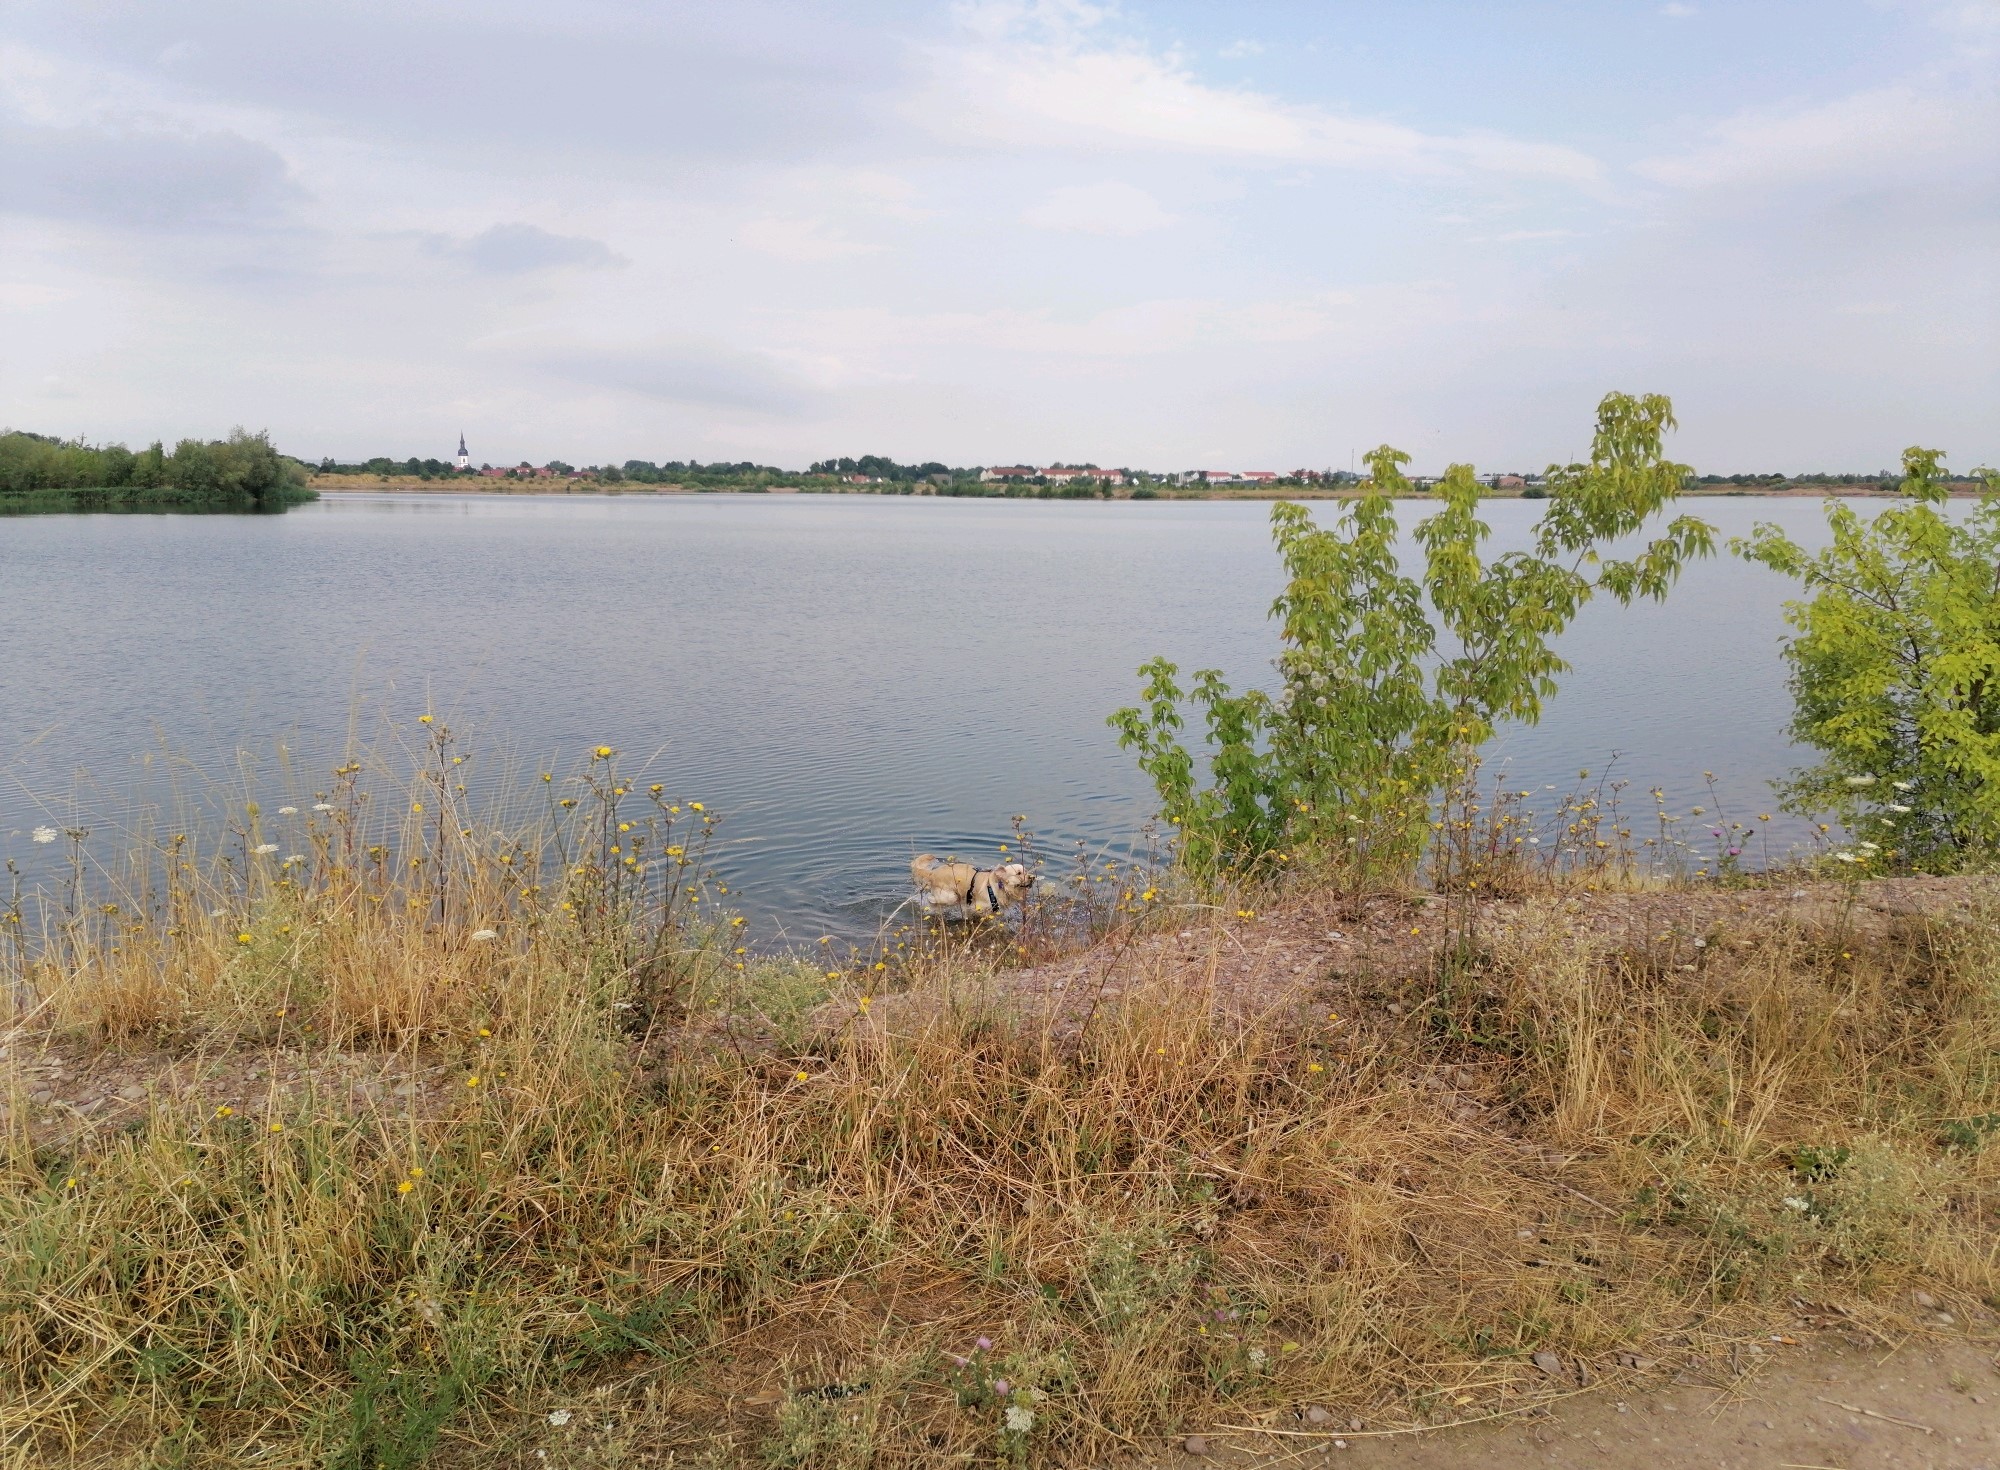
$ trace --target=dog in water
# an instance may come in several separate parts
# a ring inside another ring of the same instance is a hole
[[[1009,906],[1023,902],[1036,879],[1019,861],[988,870],[963,862],[948,862],[928,853],[917,856],[911,863],[911,875],[919,891],[919,903],[927,910],[956,908],[974,917],[995,916]]]

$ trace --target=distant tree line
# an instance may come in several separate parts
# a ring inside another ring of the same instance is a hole
[[[137,453],[118,443],[97,445],[24,431],[0,431],[0,513],[24,510],[71,510],[138,508],[273,511],[312,497],[304,464],[275,450],[265,432],[251,434],[238,427],[224,440],[181,439],[170,453],[159,440]]]
[[[1902,478],[1898,472],[1884,470],[1873,473],[1843,473],[1813,472],[1787,475],[1782,473],[1708,474],[1691,477],[1689,484],[1718,485],[1725,484],[1774,488],[1790,485],[1815,485],[1870,486],[1892,492],[1899,488]]]

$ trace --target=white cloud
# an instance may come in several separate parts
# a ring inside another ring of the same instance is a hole
[[[765,355],[699,339],[661,339],[637,342],[554,341],[542,346],[518,338],[491,342],[490,348],[511,355],[520,354],[544,372],[559,379],[673,404],[777,416],[797,415],[810,407],[816,390]]]
[[[1231,60],[1252,58],[1264,54],[1266,48],[1262,43],[1249,39],[1240,39],[1223,48],[1217,53],[1221,58]]]
[[[528,223],[498,223],[464,240],[446,236],[430,236],[425,245],[431,253],[461,262],[488,274],[513,275],[563,267],[602,268],[627,263],[600,240],[557,234]]]
[[[1097,151],[1118,146],[1265,163],[1316,163],[1424,175],[1481,173],[1594,185],[1602,172],[1596,160],[1573,147],[1484,132],[1430,133],[1404,124],[1337,113],[1316,104],[1287,102],[1254,90],[1208,86],[1181,61],[1129,43],[1097,42],[1073,24],[1049,39],[1026,37],[1016,29],[990,27],[966,44],[933,50],[933,85],[916,114],[994,143]]]
[[[788,335],[839,344],[848,352],[904,352],[917,348],[1021,354],[1047,360],[1100,361],[1107,358],[1134,359],[1235,347],[1373,340],[1380,334],[1464,319],[1462,307],[1448,288],[1427,283],[1362,291],[1326,290],[1260,300],[1232,301],[1195,297],[1154,297],[1080,314],[1037,309],[918,313],[873,308],[802,313],[786,322]]]
[[[0,283],[0,309],[12,311],[29,311],[64,303],[75,296],[73,291],[47,284],[31,282]]]
[[[1898,85],[1862,91],[1817,106],[1744,112],[1711,127],[1706,141],[1684,152],[1641,161],[1635,168],[1641,175],[1664,184],[1686,188],[1763,186],[1832,178],[1852,188],[1874,183],[1896,183],[1944,170],[1964,180],[1967,174],[1991,187],[1995,162],[2000,159],[2000,112],[1990,88],[1953,88]]]
[[[1679,2],[1675,3],[1668,3],[1661,6],[1659,12],[1663,16],[1675,19],[1684,19],[1694,17],[1698,12],[1694,5]]]
[[[825,262],[877,252],[883,247],[850,239],[835,227],[820,219],[766,216],[747,220],[736,229],[735,238],[743,244],[763,254],[786,261],[805,263]]]
[[[1174,224],[1177,217],[1165,211],[1152,195],[1132,185],[1114,181],[1091,185],[1068,186],[1058,189],[1023,213],[1024,222],[1039,229],[1130,237]]]

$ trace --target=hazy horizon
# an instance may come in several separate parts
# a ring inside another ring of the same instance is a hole
[[[1873,472],[1914,442],[1945,447],[1954,470],[1999,461],[2000,0],[1744,0],[1740,3],[1094,4],[1081,0],[854,3],[299,4],[21,0],[0,17],[0,295],[0,423],[127,443],[260,427],[301,458],[450,457],[463,430],[476,462],[753,461],[797,469],[830,455],[884,454],[903,461],[1334,469],[1385,440],[1411,451],[1419,469],[1537,470],[1583,451],[1596,399],[1609,389],[1671,393],[1683,427],[1670,452],[1706,472]]]

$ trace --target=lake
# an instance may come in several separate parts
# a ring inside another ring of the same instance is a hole
[[[725,816],[720,868],[764,941],[868,934],[907,893],[907,860],[920,849],[985,859],[1024,813],[1047,849],[1126,849],[1150,814],[1150,790],[1104,722],[1136,693],[1135,667],[1156,652],[1245,681],[1266,678],[1278,643],[1265,613],[1281,582],[1263,503],[1111,503],[818,496],[553,496],[345,494],[272,517],[50,516],[0,524],[0,853],[44,874],[60,847],[33,848],[28,828],[82,822],[103,857],[173,785],[199,802],[255,794],[268,808],[319,788],[349,741],[419,740],[417,716],[432,709],[467,737],[475,791],[574,767],[594,745],[617,746],[625,769]],[[1540,727],[1509,732],[1492,753],[1523,786],[1570,785],[1613,755],[1638,792],[1660,783],[1679,810],[1706,803],[1705,770],[1739,820],[1771,809],[1767,781],[1801,762],[1782,731],[1791,710],[1778,655],[1786,581],[1725,555],[1694,567],[1665,606],[1593,605],[1561,646],[1575,667]],[[1730,536],[1772,519],[1814,545],[1824,540],[1817,501],[1722,497],[1688,503]],[[1540,503],[1502,500],[1485,508],[1499,549],[1523,545]],[[1776,851],[1801,835],[1801,823],[1774,822]]]

